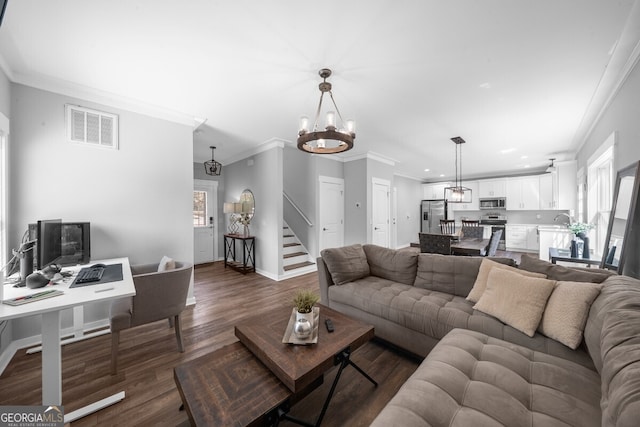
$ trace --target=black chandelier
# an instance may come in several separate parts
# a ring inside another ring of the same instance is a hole
[[[314,122],[313,128],[309,131],[309,118],[305,116],[300,117],[300,129],[298,134],[297,145],[298,149],[306,152],[318,154],[330,154],[343,152],[353,148],[353,142],[355,138],[355,123],[352,119],[344,122],[332,94],[332,85],[325,80],[332,74],[330,69],[324,68],[319,71],[319,75],[323,78],[323,82],[319,84],[321,95]],[[321,111],[323,96],[328,92],[332,101],[335,111],[326,112],[326,125],[325,130],[317,130],[319,116]],[[336,113],[344,127],[339,130],[336,126]]]
[[[456,144],[455,159],[455,165],[456,169],[455,176],[455,182],[453,186],[445,187],[444,192],[444,198],[450,203],[471,203],[472,195],[472,189],[462,186],[462,168],[461,145],[465,143],[464,139],[458,136],[450,139]],[[459,152],[461,156],[457,156]],[[458,175],[458,169],[460,173]]]
[[[206,174],[214,176],[218,176],[221,174],[222,168],[222,164],[214,160],[214,150],[217,148],[214,146],[209,146],[212,150],[212,159],[204,162],[204,166],[205,168]]]

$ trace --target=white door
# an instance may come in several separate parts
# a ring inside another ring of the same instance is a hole
[[[194,264],[201,264],[215,261],[217,258],[217,235],[216,228],[218,215],[217,214],[217,191],[218,181],[194,180],[193,203],[194,246]]]
[[[344,246],[344,180],[335,178],[320,176],[319,206],[319,242],[318,253],[325,248],[332,248]]]
[[[384,247],[389,247],[390,239],[390,181],[372,178],[372,228],[372,243]]]

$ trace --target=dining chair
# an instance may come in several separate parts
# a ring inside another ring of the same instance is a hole
[[[420,251],[422,253],[434,253],[446,255],[451,255],[451,236],[447,235],[439,234],[419,233]]]
[[[181,325],[181,314],[185,307],[193,268],[191,263],[175,261],[175,268],[164,270],[159,267],[160,263],[131,266],[136,295],[132,297],[115,300],[112,304],[110,310],[110,324],[112,336],[111,373],[114,376],[117,372],[119,337],[122,330],[154,322],[165,319],[169,319],[169,326],[174,328],[179,351],[184,353]]]
[[[479,227],[480,225],[480,221],[478,220],[466,220],[464,219],[460,221],[463,228],[466,227]]]
[[[461,229],[462,234],[462,238],[482,239],[484,234],[484,227],[476,226],[465,226],[463,225]]]
[[[500,229],[493,232],[488,245],[486,247],[484,256],[495,256],[502,234],[503,230]]]
[[[440,224],[441,234],[446,234],[451,235],[455,234],[455,221],[453,220],[440,220]]]

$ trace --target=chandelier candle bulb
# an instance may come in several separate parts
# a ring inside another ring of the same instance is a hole
[[[346,122],[346,129],[347,133],[352,134],[356,133],[355,132],[355,120],[351,119],[348,119]]]
[[[329,111],[326,115],[326,129],[329,130],[335,130],[336,126],[336,121],[335,112],[333,111]]]
[[[300,132],[304,133],[308,132],[309,128],[309,118],[306,116],[301,116],[299,122],[299,128]]]

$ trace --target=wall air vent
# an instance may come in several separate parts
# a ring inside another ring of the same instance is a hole
[[[113,114],[74,105],[66,104],[67,134],[69,142],[98,146],[107,148],[118,149],[118,116]]]

